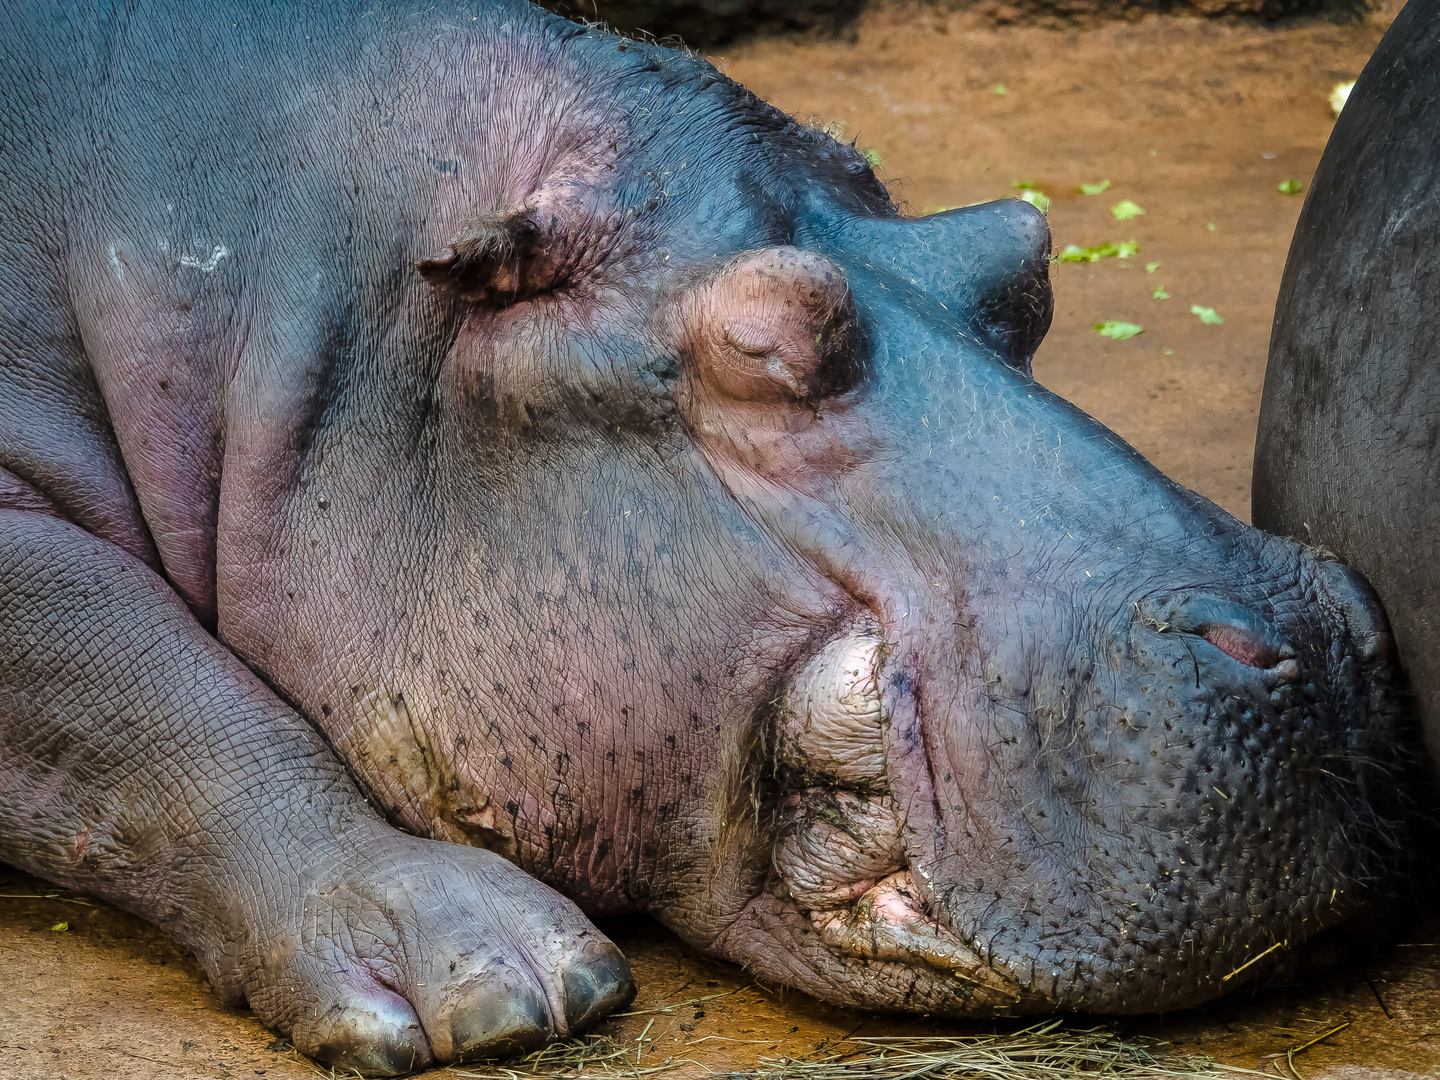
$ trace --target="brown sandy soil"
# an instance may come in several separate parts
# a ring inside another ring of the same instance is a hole
[[[1276,293],[1302,198],[1280,194],[1276,185],[1291,177],[1307,185],[1333,123],[1326,95],[1335,81],[1355,78],[1383,31],[1379,24],[1234,25],[1177,17],[1062,31],[1023,27],[985,29],[960,16],[894,12],[869,18],[854,45],[756,43],[718,58],[726,73],[796,116],[841,122],[846,137],[878,152],[893,195],[914,212],[1013,195],[1013,181],[1036,181],[1050,197],[1054,246],[1137,240],[1137,257],[1055,267],[1056,318],[1033,364],[1039,380],[1110,425],[1170,475],[1248,521],[1254,430]],[[1107,319],[1139,323],[1146,332],[1127,342],[1099,337],[1091,326]],[[1140,204],[1146,214],[1126,223],[1113,220],[1110,208],[1124,198]],[[1216,309],[1224,325],[1203,325],[1189,310],[1195,304]],[[1106,179],[1113,185],[1101,195],[1082,196],[1076,187]],[[1162,284],[1172,299],[1151,299]]]
[[[1308,183],[1332,124],[1325,97],[1333,81],[1355,77],[1378,39],[1382,25],[1290,24],[1277,28],[1160,18],[1083,30],[987,29],[963,17],[893,13],[868,17],[852,44],[753,43],[718,58],[728,73],[796,115],[836,120],[884,159],[880,172],[915,211],[1009,195],[1012,179],[1035,180],[1050,194],[1056,245],[1138,240],[1136,258],[1056,267],[1056,321],[1034,364],[1038,378],[1112,426],[1175,477],[1247,518],[1251,457],[1272,307],[1300,201],[1275,191],[1287,177]],[[0,874],[0,1080],[178,1080],[203,1077],[300,1078],[315,1072],[245,1012],[222,1008],[193,961],[151,927],[106,907],[54,890],[34,880]],[[1345,1020],[1352,1025],[1295,1059],[1302,1076],[1350,1080],[1440,1076],[1440,948],[1437,928],[1411,931],[1408,945],[1381,950],[1369,963],[1266,992],[1242,991],[1206,1009],[1130,1027],[1251,1069]],[[718,994],[697,1004],[613,1021],[604,1029],[623,1041],[647,1035],[642,1064],[693,1061],[674,1077],[749,1067],[768,1054],[806,1055],[849,1034],[982,1030],[835,1010],[800,996],[755,986],[739,970],[695,956],[646,919],[605,926],[634,962],[643,1010]],[[1143,324],[1145,333],[1127,342],[1101,338],[1090,325],[1113,318]],[[1116,223],[1108,208],[1125,197],[1145,207],[1144,217]],[[1224,325],[1202,325],[1190,305],[1216,308]],[[1110,179],[1103,195],[1077,196],[1077,184]],[[1172,298],[1151,299],[1161,284]]]

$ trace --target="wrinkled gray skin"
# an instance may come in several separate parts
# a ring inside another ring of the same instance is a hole
[[[1440,164],[1440,6],[1418,0],[1405,6],[1368,62],[1331,135],[1297,226],[1279,297],[1264,390],[1255,458],[1254,518],[1266,528],[1331,549],[1366,572],[1391,615],[1400,660],[1415,695],[1434,778],[1440,779],[1440,441],[1440,321],[1434,308],[1440,288]]]
[[[1165,479],[1114,435],[1031,381],[1028,360],[1050,319],[1045,221],[1019,201],[905,220],[854,150],[778,115],[696,59],[584,29],[521,5],[144,5],[18,9],[5,19],[0,478],[0,857],[143,914],[193,948],[217,988],[326,1062],[375,1074],[513,1050],[586,1026],[632,993],[627,966],[586,916],[650,911],[696,947],[835,1002],[963,1015],[1071,1008],[1123,1012],[1180,1008],[1221,993],[1225,975],[1282,939],[1293,943],[1354,913],[1387,869],[1395,723],[1389,638],[1369,590],[1344,567],[1247,527]]]

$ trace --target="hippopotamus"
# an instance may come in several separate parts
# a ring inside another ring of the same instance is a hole
[[[1393,866],[1404,707],[1385,618],[1364,579],[1328,555],[1247,526],[1167,479],[1121,439],[1035,382],[1029,362],[1052,317],[1045,217],[1014,199],[917,218],[901,215],[861,153],[755,99],[700,58],[569,22],[517,0],[296,3],[136,1],[21,6],[6,19],[0,429],[0,859],[153,920],[193,951],[214,987],[324,1063],[374,1076],[523,1050],[592,1025],[634,993],[628,964],[591,918],[649,912],[693,947],[834,1003],[954,1016],[1176,1010],[1263,974],[1307,937],[1364,909]]]
[[[1440,90],[1440,8],[1411,2],[1400,13],[1366,66],[1337,121],[1302,210],[1283,277],[1264,386],[1254,469],[1253,518],[1260,526],[1337,553],[1369,576],[1389,612],[1400,659],[1413,692],[1435,776],[1440,777],[1440,533],[1440,325],[1432,311],[1440,288],[1440,160],[1435,151]]]

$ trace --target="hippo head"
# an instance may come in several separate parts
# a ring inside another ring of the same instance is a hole
[[[384,317],[344,348],[364,357],[331,391],[330,423],[310,432],[308,499],[292,515],[288,542],[287,597],[267,609],[292,632],[263,637],[233,616],[221,629],[325,726],[373,797],[408,829],[499,850],[594,913],[649,910],[695,945],[837,1003],[965,1014],[1068,1008],[1129,1013],[1186,1007],[1244,981],[1306,937],[1353,914],[1393,860],[1392,761],[1397,720],[1389,634],[1369,588],[1339,563],[1249,527],[1167,479],[1113,433],[1033,381],[1029,360],[1051,320],[1048,225],[1030,205],[1010,200],[919,218],[901,216],[858,152],[765,106],[694,58],[552,21],[523,49],[504,33],[474,39],[466,63],[508,77],[476,88],[438,79],[411,160],[448,163],[413,179],[431,210],[408,222],[397,267],[361,306]]]

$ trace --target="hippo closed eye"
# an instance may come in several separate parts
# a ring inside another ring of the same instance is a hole
[[[1113,434],[1033,381],[1028,364],[1052,314],[1045,218],[1019,200],[905,219],[855,150],[778,114],[695,58],[568,23],[522,3],[181,5],[26,7],[4,29],[7,116],[0,405],[0,858],[145,915],[193,948],[216,988],[328,1064],[374,1076],[521,1050],[588,1027],[634,993],[627,964],[589,917],[650,912],[696,947],[832,1002],[954,1015],[1174,1009],[1219,995],[1237,967],[1359,912],[1394,860],[1399,712],[1390,638],[1366,584],[1342,565],[1248,527],[1167,480]]]

